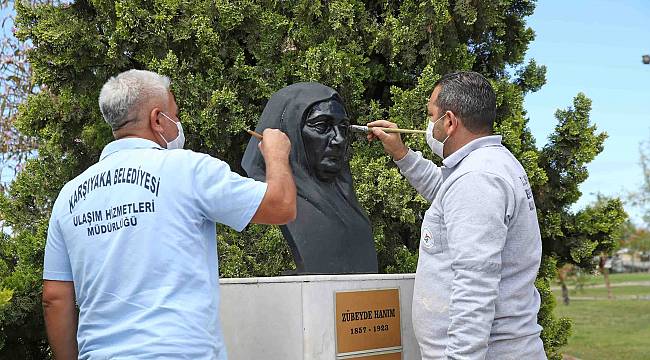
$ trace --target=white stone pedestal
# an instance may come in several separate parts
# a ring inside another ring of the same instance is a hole
[[[230,360],[336,360],[335,292],[393,288],[399,289],[402,350],[402,360],[421,360],[418,346],[414,336],[411,318],[411,307],[413,290],[414,274],[371,274],[367,275],[329,275],[295,276],[260,278],[220,279],[221,303],[221,323]]]

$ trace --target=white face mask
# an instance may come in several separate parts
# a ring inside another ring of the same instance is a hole
[[[428,123],[426,135],[426,139],[427,143],[430,147],[432,149],[433,153],[440,157],[444,159],[444,144],[449,137],[449,135],[441,142],[433,137],[433,131],[435,124],[446,116],[446,113],[439,118],[434,122],[428,121]]]
[[[171,150],[174,149],[182,149],[184,146],[185,139],[183,129],[181,124],[180,121],[176,122],[166,115],[165,113],[161,112],[162,115],[170,121],[175,124],[178,130],[178,136],[174,139],[169,142],[165,139],[161,132],[160,135],[166,143],[167,145],[167,149]]]

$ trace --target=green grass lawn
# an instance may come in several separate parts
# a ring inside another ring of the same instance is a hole
[[[610,274],[610,282],[615,283],[635,281],[650,281],[650,272],[643,272],[639,273],[628,273]],[[603,283],[602,276],[596,276],[595,279],[599,279],[600,283]]]
[[[599,360],[603,359],[622,360],[645,360],[650,359],[650,301],[634,300],[587,300],[585,301],[573,301],[569,307],[558,303],[555,313],[559,316],[572,318],[574,323],[573,335],[569,340],[569,344],[563,349],[564,353],[577,357],[583,360]]]
[[[564,306],[561,301],[561,290],[553,290],[559,301],[555,311],[558,316],[571,318],[574,324],[573,334],[569,339],[569,343],[561,350],[566,354],[576,357],[582,360],[650,360],[650,300],[629,300],[619,299],[607,300],[607,290],[604,286],[596,288],[589,285],[604,285],[604,280],[602,276],[589,276],[583,281],[584,286],[582,291],[576,291],[575,281],[568,282],[571,297],[596,297],[600,300],[573,300],[569,306]],[[633,273],[629,274],[614,274],[610,275],[613,296],[623,297],[632,295],[641,296],[650,296],[650,285],[644,284],[639,284],[627,286],[619,286],[624,282],[650,282],[650,273]]]

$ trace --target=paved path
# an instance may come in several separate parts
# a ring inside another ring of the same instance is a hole
[[[619,287],[634,286],[646,286],[650,287],[650,281],[627,281],[629,282],[612,283],[611,286],[613,288]],[[584,288],[605,288],[605,284],[603,283],[601,284],[584,285]],[[552,286],[551,289],[553,291],[557,291],[561,290],[561,286]],[[573,283],[572,285],[568,287],[574,287]]]
[[[610,299],[605,296],[571,296],[570,299],[571,301],[578,300],[576,301],[585,300],[639,300],[650,301],[650,295],[613,295],[611,299]],[[562,297],[557,297],[558,302],[562,301]]]
[[[571,301],[576,300],[639,300],[650,301],[650,295],[612,295],[612,298],[610,299],[606,296],[571,296],[570,299]],[[558,302],[562,301],[562,297],[556,297]]]
[[[570,296],[570,300],[615,300],[641,300],[650,301],[650,294],[638,295],[617,295],[613,294],[612,298],[610,299],[605,296]],[[650,281],[631,281],[627,282],[615,283],[611,284],[612,289],[615,289],[619,287],[638,286],[644,286],[650,287]],[[605,284],[594,284],[592,285],[585,285],[584,288],[586,289],[601,288],[605,288]],[[553,286],[551,289],[555,291],[561,290],[561,287],[557,286]],[[562,301],[562,296],[557,296],[558,303]]]

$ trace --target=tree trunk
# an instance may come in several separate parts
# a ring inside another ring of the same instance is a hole
[[[560,281],[562,293],[562,297],[564,305],[568,305],[570,304],[570,300],[568,288],[566,284],[566,275],[569,269],[566,265],[558,270],[558,277]]]
[[[612,299],[613,298],[612,293],[611,286],[609,278],[609,269],[605,268],[605,264],[607,260],[607,255],[601,255],[600,257],[599,266],[600,272],[603,274],[605,282],[605,287],[606,285],[608,299]]]

